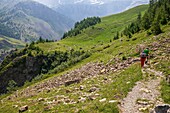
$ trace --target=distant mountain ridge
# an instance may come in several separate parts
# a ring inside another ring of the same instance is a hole
[[[0,7],[1,11],[0,12],[0,34],[6,36],[11,37],[16,39],[21,40],[25,42],[30,42],[38,39],[40,36],[46,39],[50,39],[57,40],[61,38],[62,34],[68,30],[73,26],[74,22],[74,21],[70,19],[59,13],[58,13],[44,5],[40,4],[40,3],[29,0],[19,0],[9,1],[3,0],[1,1],[0,2],[1,6]],[[10,4],[8,3],[11,2]]]
[[[85,18],[95,16],[105,16],[117,13],[119,13],[126,10],[136,6],[139,5],[145,4],[149,3],[149,0],[68,0],[34,0],[36,1],[46,5],[52,8],[57,12],[59,12],[68,17],[76,21],[79,21]]]

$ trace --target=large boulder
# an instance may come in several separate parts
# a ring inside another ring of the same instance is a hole
[[[170,105],[164,104],[166,105],[157,105],[151,113],[170,113]]]

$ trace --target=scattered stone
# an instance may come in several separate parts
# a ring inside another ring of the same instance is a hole
[[[70,99],[66,99],[65,101],[66,103],[70,103],[72,101]]]
[[[28,105],[26,105],[19,108],[19,113],[20,113],[24,112],[28,110]]]
[[[86,100],[86,98],[80,97],[78,102],[85,102]]]
[[[18,108],[18,105],[13,105],[13,108]]]
[[[97,98],[95,97],[91,97],[90,95],[89,100],[95,100]]]
[[[97,98],[94,96],[88,96],[89,100],[95,100]]]
[[[64,102],[62,100],[58,100],[57,103],[60,104]]]
[[[150,93],[151,91],[145,88],[141,88],[140,90],[141,92]]]
[[[96,93],[95,96],[100,96],[100,94]]]
[[[50,93],[51,90],[49,89],[45,92]]]
[[[80,88],[75,88],[76,91],[80,90],[78,89]]]
[[[103,73],[107,70],[105,68],[101,70],[101,73]]]
[[[85,87],[82,85],[80,85],[80,90],[84,90]]]
[[[7,100],[11,100],[11,97],[8,97]]]
[[[74,104],[78,103],[73,101],[68,104]]]
[[[72,91],[68,89],[67,88],[65,92],[68,93],[70,93]]]
[[[106,98],[102,98],[104,99],[99,100],[99,102],[105,102],[106,100]]]
[[[139,108],[139,111],[145,111],[149,108],[146,107],[142,107],[144,108]]]
[[[129,80],[127,83],[126,81],[126,84],[130,84]]]
[[[43,98],[39,98],[38,101],[39,102],[45,101],[45,99]]]
[[[44,111],[47,111],[51,109],[53,107],[49,106],[45,106],[44,109]]]
[[[75,83],[80,83],[81,80],[80,79],[76,79],[74,80],[70,80],[65,82],[65,86],[68,86]]]
[[[108,80],[105,76],[104,80],[107,81]]]
[[[139,100],[138,99],[137,104],[146,105],[150,104],[149,103],[149,102],[143,100]]]
[[[109,103],[115,103],[119,101],[116,100],[110,100]]]
[[[122,55],[123,53],[124,52],[120,52],[119,55]]]
[[[50,101],[48,101],[43,104],[48,104],[46,105],[51,104],[54,102]]]
[[[95,87],[91,87],[93,88],[90,88],[89,92],[92,93],[90,92],[94,92],[98,89]]]

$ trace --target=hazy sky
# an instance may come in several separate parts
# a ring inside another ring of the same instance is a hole
[[[49,6],[50,7],[54,7],[60,4],[65,3],[79,3],[83,1],[86,2],[94,4],[97,3],[102,3],[112,1],[127,1],[131,2],[136,1],[144,1],[145,2],[150,0],[34,0],[40,2],[41,3]]]

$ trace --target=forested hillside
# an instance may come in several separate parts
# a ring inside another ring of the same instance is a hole
[[[161,33],[162,33],[161,27],[159,26],[169,24],[170,20],[170,1],[168,0],[150,0],[150,2],[149,7],[147,11],[142,18],[141,14],[140,12],[136,21],[131,23],[128,27],[127,26],[123,32],[123,34],[129,37],[131,37],[131,35],[138,32],[142,30],[148,30],[148,32],[147,33],[148,35],[152,34],[157,35]],[[149,30],[147,29],[151,29]]]

